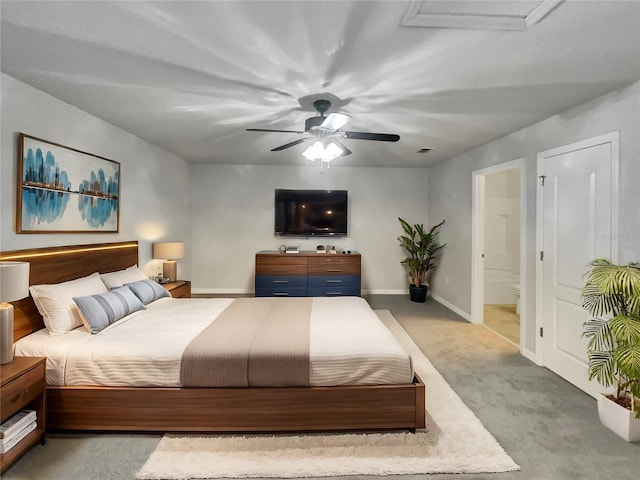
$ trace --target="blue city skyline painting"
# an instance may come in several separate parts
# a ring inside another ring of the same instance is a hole
[[[26,135],[20,133],[20,183],[18,203],[17,228],[18,233],[88,232],[104,233],[119,232],[119,200],[120,164],[108,159]]]

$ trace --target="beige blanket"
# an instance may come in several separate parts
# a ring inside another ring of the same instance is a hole
[[[309,338],[312,298],[247,298],[235,300],[206,328],[192,340],[183,353],[180,368],[181,385],[192,387],[255,387],[278,386],[309,386]]]

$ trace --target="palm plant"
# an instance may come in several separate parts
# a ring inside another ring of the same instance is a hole
[[[589,365],[589,379],[595,379],[605,387],[615,386],[615,401],[621,404],[626,397],[630,397],[632,411],[636,412],[636,418],[640,418],[640,267],[637,263],[626,266],[615,265],[604,259],[597,259],[591,262],[591,266],[585,277],[585,284],[582,291],[583,306],[593,317],[584,324],[583,336],[588,339],[587,350]]]
[[[439,229],[444,224],[445,220],[434,226],[427,232],[422,224],[416,224],[412,226],[402,218],[398,218],[406,235],[398,237],[399,242],[409,256],[400,262],[407,266],[413,284],[417,287],[421,286],[426,281],[428,273],[437,267],[434,261],[436,254],[447,244],[440,244],[438,238]]]

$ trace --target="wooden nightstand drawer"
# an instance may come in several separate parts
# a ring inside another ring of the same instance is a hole
[[[168,283],[163,285],[170,293],[173,298],[191,298],[191,282],[189,281],[177,280],[179,281]]]
[[[2,387],[1,407],[3,420],[9,417],[21,409],[27,404],[43,394],[45,386],[44,380],[45,376],[45,372],[44,365],[40,365]]]

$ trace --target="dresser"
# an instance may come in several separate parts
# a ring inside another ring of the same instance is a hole
[[[306,252],[283,254],[272,251],[261,251],[256,254],[255,265],[255,297],[280,296],[305,297],[310,296],[361,296],[361,257],[359,253],[341,254]]]

